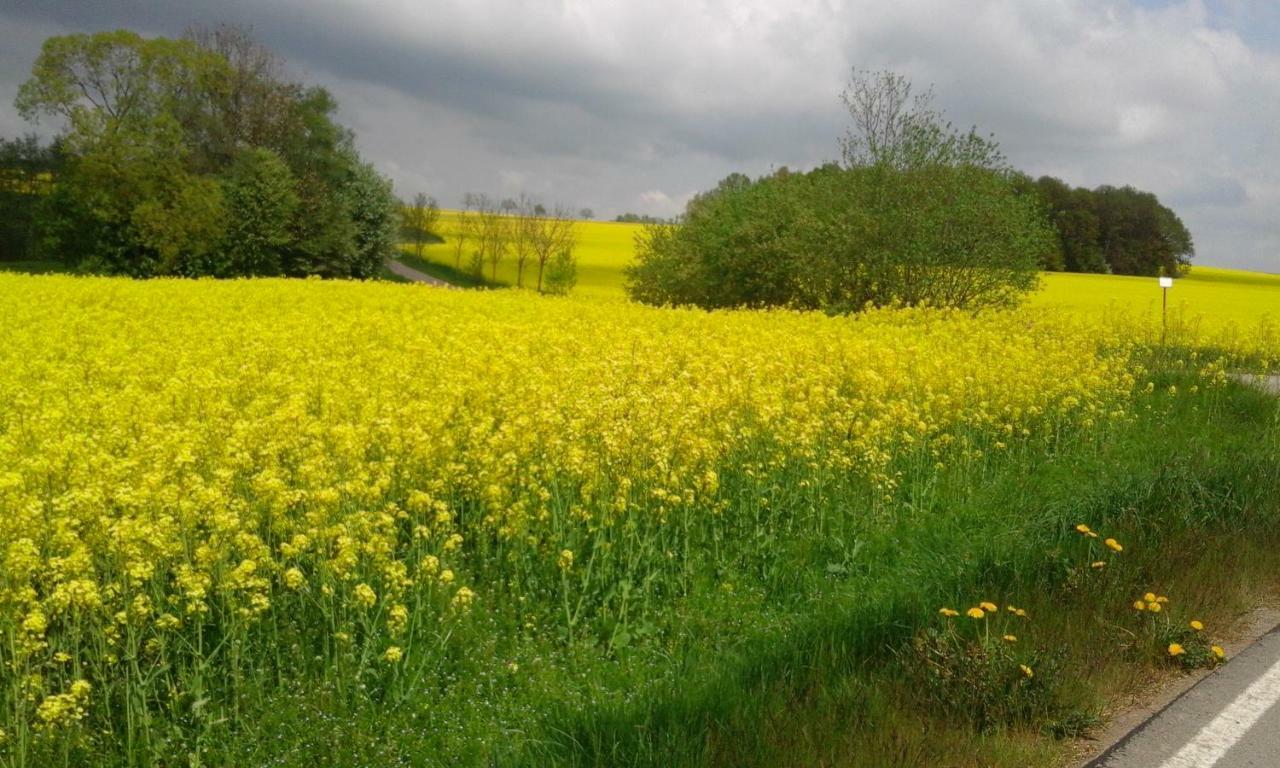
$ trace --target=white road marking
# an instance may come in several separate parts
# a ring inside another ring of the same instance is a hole
[[[1274,705],[1280,701],[1280,660],[1257,679],[1174,755],[1162,764],[1160,768],[1209,768],[1215,765],[1236,742]]]

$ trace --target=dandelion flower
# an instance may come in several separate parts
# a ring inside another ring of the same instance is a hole
[[[1158,602],[1148,603],[1148,611],[1155,613],[1160,613],[1162,609],[1162,604]]]
[[[971,607],[966,613],[967,616],[974,619],[982,619],[985,615],[984,611],[979,607]]]
[[[1155,594],[1151,592],[1146,592],[1143,598],[1147,603],[1156,602],[1157,599]]]
[[[1142,600],[1136,600],[1133,604],[1133,608],[1137,611],[1143,611],[1147,609],[1147,604]]]
[[[1193,619],[1189,622],[1189,626],[1198,633],[1204,629],[1204,625],[1201,621]]]
[[[979,606],[985,611],[989,613],[995,613],[999,611],[998,606],[990,602],[979,602]]]
[[[1106,565],[1106,561],[1095,561],[1091,563],[1091,568],[1096,569],[1103,569]]]
[[[1166,604],[1170,601],[1168,597],[1164,596],[1160,596],[1156,598],[1156,602],[1162,604]]]
[[[1176,657],[1185,653],[1185,649],[1179,643],[1171,643],[1168,647],[1168,654],[1172,657]]]
[[[1089,526],[1083,523],[1075,525],[1075,528],[1079,533],[1088,535],[1091,531]]]
[[[1019,667],[1021,671],[1027,679],[1034,677],[1033,670],[1028,666],[1024,664],[1020,664]]]
[[[1225,657],[1225,652],[1223,648],[1216,645],[1211,646],[1211,650],[1215,657],[1220,660]]]
[[[1010,634],[1005,634],[1002,639],[1007,642],[1012,643],[1017,642],[1017,636]]]
[[[1123,546],[1113,538],[1109,538],[1104,541],[1104,543],[1107,547],[1117,553],[1123,552]]]
[[[958,616],[958,612],[948,607],[944,607],[939,610],[940,614],[948,618]]]

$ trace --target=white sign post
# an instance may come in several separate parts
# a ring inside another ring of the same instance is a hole
[[[1168,291],[1173,285],[1174,281],[1172,277],[1162,276],[1158,278],[1160,286],[1162,290],[1162,346],[1164,345],[1167,334],[1167,301]]]

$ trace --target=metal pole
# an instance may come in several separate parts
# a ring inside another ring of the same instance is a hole
[[[1162,346],[1164,346],[1166,342],[1167,332],[1167,298],[1168,288],[1162,288]]]

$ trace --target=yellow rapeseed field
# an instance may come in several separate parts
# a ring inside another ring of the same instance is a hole
[[[1280,349],[1275,337],[1280,334],[1280,275],[1195,265],[1186,277],[1178,280],[1169,295],[1169,313],[1176,322],[1203,335],[1225,335],[1234,343],[1244,343],[1262,334],[1272,349]],[[1029,306],[1062,309],[1093,320],[1113,318],[1118,315],[1157,323],[1161,312],[1161,293],[1154,278],[1092,274],[1044,273],[1041,287],[1028,298]],[[634,260],[635,238],[643,225],[622,223],[582,221],[577,223],[579,270],[576,294],[597,297],[624,297],[625,268]],[[427,247],[425,257],[446,265],[454,265],[454,252],[448,242]],[[456,230],[457,211],[443,211],[439,229],[447,241]],[[498,268],[498,281],[515,284],[515,265],[509,261]]]
[[[522,292],[472,293],[415,286],[276,280],[210,282],[0,275],[0,695],[0,715],[12,753],[78,727],[129,744],[147,737],[156,715],[187,723],[210,689],[232,701],[246,676],[308,664],[340,681],[370,675],[420,685],[455,625],[484,610],[515,612],[528,631],[547,626],[571,637],[601,617],[620,622],[660,595],[679,594],[690,558],[712,556],[699,542],[732,548],[773,526],[824,526],[822,496],[839,483],[864,485],[870,497],[892,494],[906,462],[960,462],[1123,418],[1142,377],[1127,342],[1094,326],[1038,312],[973,317],[941,311],[879,311],[848,319],[787,312],[707,312],[654,309],[621,302],[545,299]],[[739,489],[760,481],[747,500],[724,493],[729,473]],[[791,495],[785,519],[770,504],[783,491]]]

